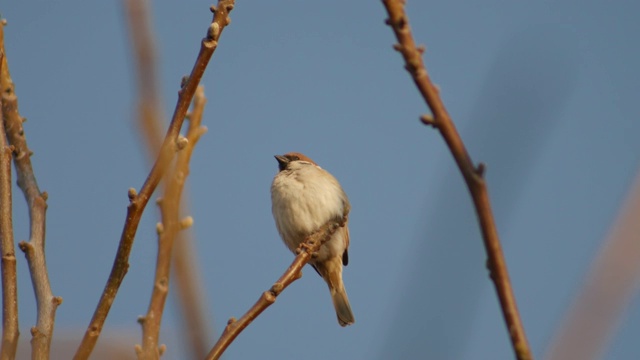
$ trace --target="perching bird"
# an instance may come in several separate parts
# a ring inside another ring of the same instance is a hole
[[[279,165],[279,172],[274,178],[271,188],[272,211],[278,231],[285,244],[294,254],[300,243],[330,221],[340,222],[349,213],[350,205],[347,196],[337,180],[304,154],[292,152],[284,155],[275,155]],[[342,280],[342,268],[348,264],[349,230],[345,223],[322,246],[310,263],[325,281],[329,288],[340,326],[352,325],[355,321]]]

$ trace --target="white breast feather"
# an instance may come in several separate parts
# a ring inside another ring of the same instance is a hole
[[[344,209],[344,205],[348,200],[338,181],[326,171],[310,163],[296,163],[291,171],[287,170],[279,173],[274,179],[272,186],[272,209],[278,230],[283,240],[291,251],[295,251],[299,244],[304,238],[318,229],[330,220],[342,218]],[[338,231],[320,252],[319,257],[342,254],[346,245],[343,236],[343,231]]]

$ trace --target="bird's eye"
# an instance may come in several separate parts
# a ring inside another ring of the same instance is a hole
[[[294,161],[300,160],[300,159],[299,157],[294,155],[294,156],[291,157],[291,160]]]

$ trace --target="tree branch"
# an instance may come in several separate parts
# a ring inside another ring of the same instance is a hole
[[[11,360],[15,358],[18,343],[19,331],[17,289],[17,278],[12,215],[12,202],[11,165],[13,148],[7,142],[4,119],[0,110],[0,242],[2,252],[1,267],[2,286],[3,322],[2,343],[0,353],[0,360]],[[1,74],[4,61],[4,51],[0,52],[0,72]],[[4,26],[0,25],[0,29]]]
[[[166,186],[163,198],[159,202],[161,210],[162,222],[158,224],[159,245],[154,283],[150,304],[146,316],[138,318],[143,330],[143,337],[142,346],[136,345],[136,352],[139,359],[158,359],[164,350],[164,346],[158,347],[159,335],[164,307],[169,287],[170,270],[174,243],[179,231],[191,225],[192,221],[189,216],[180,222],[179,215],[181,197],[185,182],[189,172],[189,163],[195,146],[200,138],[206,131],[206,127],[201,126],[202,115],[206,100],[203,87],[199,86],[196,92],[187,135],[181,142],[185,145],[180,151]]]
[[[509,278],[506,264],[502,251],[497,230],[492,212],[484,175],[485,166],[481,163],[476,167],[473,163],[455,126],[449,115],[439,94],[437,87],[432,83],[422,60],[423,47],[416,46],[411,33],[407,16],[404,9],[404,0],[382,0],[389,15],[387,23],[393,30],[398,41],[393,48],[401,53],[405,61],[405,67],[412,77],[418,89],[434,116],[425,115],[421,117],[423,123],[437,128],[440,132],[451,152],[461,172],[473,199],[488,257],[487,265],[490,272],[490,276],[494,283],[516,358],[521,360],[533,358],[518,311]]]
[[[28,205],[30,221],[30,241],[20,241],[19,247],[25,254],[28,263],[37,303],[37,324],[31,329],[32,339],[32,359],[48,359],[53,332],[56,309],[63,299],[53,296],[51,289],[46,266],[45,249],[46,207],[47,192],[40,192],[31,164],[30,157],[32,153],[28,147],[22,125],[24,119],[19,115],[17,99],[5,56],[3,62],[0,78],[0,82],[2,89],[2,109],[6,134],[8,141],[14,148],[14,162],[17,174],[17,182],[24,195]],[[5,55],[3,31],[0,35],[1,50]],[[0,27],[4,29],[4,21]]]
[[[127,210],[127,216],[111,273],[89,325],[74,357],[75,360],[83,360],[88,358],[94,348],[114,299],[128,269],[128,259],[142,214],[150,198],[171,162],[177,146],[178,136],[188,108],[205,69],[218,44],[219,37],[226,26],[230,23],[229,13],[233,8],[235,0],[219,0],[217,11],[213,6],[214,16],[206,36],[202,41],[199,53],[190,75],[179,92],[178,101],[170,124],[156,161],[139,194],[133,189],[129,190],[130,203]]]
[[[125,12],[128,22],[135,63],[138,88],[138,113],[137,120],[141,136],[145,139],[148,158],[152,161],[156,157],[162,143],[162,135],[161,130],[163,126],[162,103],[158,93],[159,85],[157,73],[155,41],[148,0],[124,0]],[[176,288],[172,293],[178,299],[177,306],[182,313],[180,317],[183,329],[180,333],[183,340],[191,354],[191,359],[203,359],[208,350],[207,340],[211,338],[211,332],[206,319],[202,290],[202,286],[196,264],[196,258],[192,244],[193,240],[187,231],[181,231],[177,233],[174,245],[172,271],[175,278],[174,284]],[[185,188],[181,204],[181,215],[188,207],[186,196],[189,191]]]
[[[344,226],[348,220],[346,214],[340,222],[329,222],[307,238],[298,248],[297,255],[292,263],[285,272],[269,290],[264,292],[257,302],[238,320],[234,318],[230,318],[223,333],[205,359],[209,360],[217,360],[241,332],[267,308],[274,303],[278,295],[293,282],[299,279],[302,275],[302,268],[307,264],[320,248],[335,232],[340,227]]]

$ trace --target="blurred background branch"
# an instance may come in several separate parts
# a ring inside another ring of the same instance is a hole
[[[592,265],[583,287],[579,292],[569,310],[568,316],[560,326],[546,357],[550,360],[577,359],[589,360],[600,359],[616,327],[630,304],[632,296],[637,293],[640,283],[640,174],[638,174],[617,219]]]

